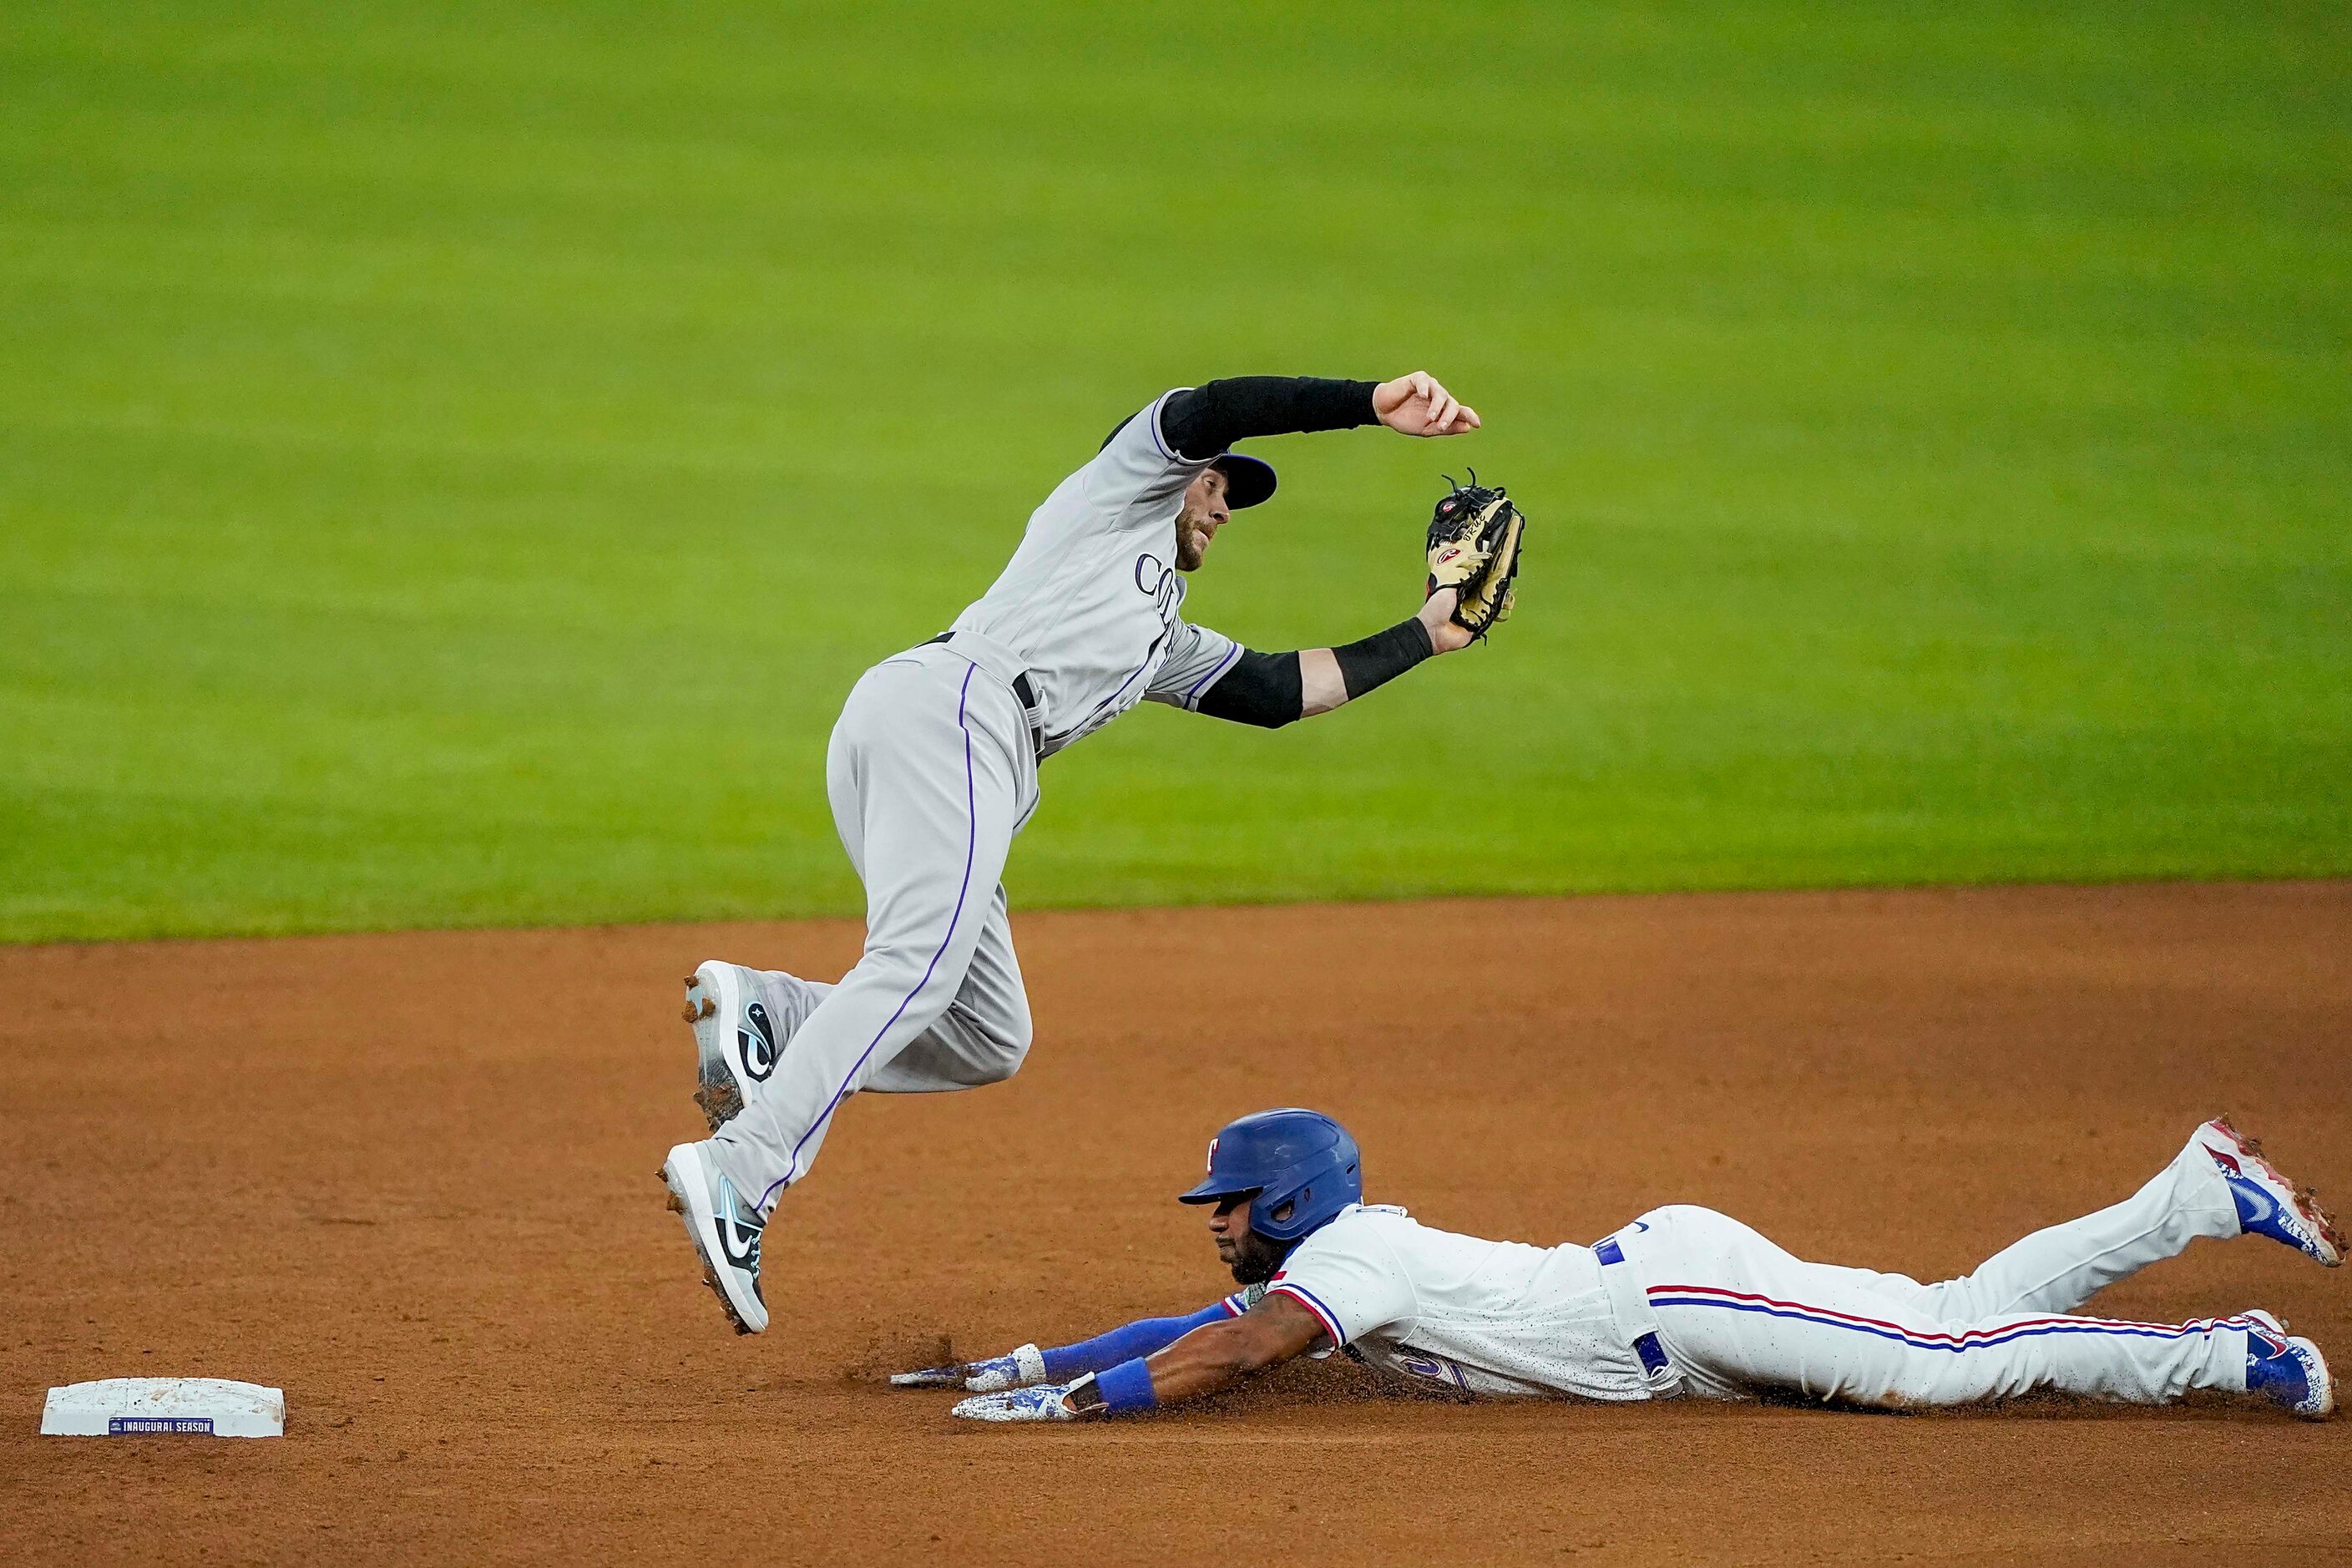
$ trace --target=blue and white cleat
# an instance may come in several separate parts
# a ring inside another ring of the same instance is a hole
[[[754,1207],[745,1203],[698,1142],[674,1146],[660,1173],[669,1192],[667,1207],[679,1214],[703,1266],[705,1281],[719,1299],[739,1334],[760,1333],[768,1327],[769,1316],[760,1287],[760,1257],[764,1221]]]
[[[2334,1408],[2332,1376],[2316,1345],[2307,1338],[2288,1335],[2283,1322],[2268,1312],[2256,1310],[2245,1314],[2266,1327],[2248,1333],[2247,1388],[2250,1394],[2257,1394],[2303,1418],[2315,1421],[2328,1418]]]
[[[2243,1233],[2261,1235],[2294,1247],[2331,1268],[2342,1263],[2347,1240],[2308,1186],[2299,1188],[2263,1156],[2258,1142],[2239,1132],[2224,1116],[2202,1124],[2191,1140],[2210,1157],[2229,1185]]]
[[[735,964],[706,960],[687,981],[685,1018],[693,1027],[697,1044],[698,1086],[694,1097],[712,1133],[741,1111],[749,1089],[764,1084],[773,1073],[786,1041],[754,989],[751,972]]]

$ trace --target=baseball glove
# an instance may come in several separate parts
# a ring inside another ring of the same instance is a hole
[[[1428,595],[1450,586],[1457,590],[1458,601],[1451,620],[1480,638],[1509,616],[1514,605],[1514,581],[1519,565],[1524,518],[1501,487],[1480,486],[1474,470],[1467,484],[1459,483],[1437,503],[1427,533]]]

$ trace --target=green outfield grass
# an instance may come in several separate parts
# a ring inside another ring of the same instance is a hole
[[[1285,493],[1220,540],[1192,615],[1265,648],[1344,640],[1400,618],[1417,600],[1419,532],[1444,468],[1507,481],[1535,519],[1519,616],[1496,640],[1329,719],[1270,735],[1150,708],[1055,761],[1008,879],[1021,905],[1618,889],[2352,873],[2352,24],[2344,6],[1590,7],[1440,5],[772,7],[62,6],[0,7],[0,939],[811,913],[857,907],[821,789],[826,730],[862,667],[944,626],[1002,565],[1029,510],[1120,417],[1165,386],[1228,373],[1439,374],[1487,416],[1482,435],[1436,446],[1370,431],[1270,442]]]

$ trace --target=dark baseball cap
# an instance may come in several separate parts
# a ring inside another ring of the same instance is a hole
[[[1226,499],[1229,509],[1234,510],[1259,505],[1272,497],[1277,487],[1277,476],[1271,465],[1257,458],[1229,451],[1215,458],[1212,465],[1223,472],[1227,478]]]
[[[1227,477],[1226,500],[1230,511],[1258,505],[1270,499],[1278,486],[1276,472],[1270,464],[1251,456],[1227,451],[1211,462]],[[1137,416],[1131,414],[1113,428],[1101,444],[1104,448]]]

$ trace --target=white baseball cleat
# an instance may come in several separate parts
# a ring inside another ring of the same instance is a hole
[[[2341,1264],[2347,1242],[2310,1186],[2298,1187],[2263,1155],[2259,1142],[2238,1131],[2225,1115],[2206,1122],[2192,1136],[2191,1142],[2204,1151],[2225,1179],[2231,1192],[2243,1233],[2262,1235],[2294,1247],[2329,1268]]]
[[[740,1335],[763,1332],[770,1319],[760,1287],[761,1248],[764,1221],[754,1207],[744,1202],[699,1142],[674,1146],[660,1173],[669,1194],[667,1207],[679,1214],[702,1264],[705,1279]]]
[[[713,1133],[743,1109],[745,1095],[772,1077],[785,1042],[753,986],[751,971],[720,961],[705,961],[687,981],[685,1019],[692,1025],[698,1047],[698,1086],[694,1097]]]

